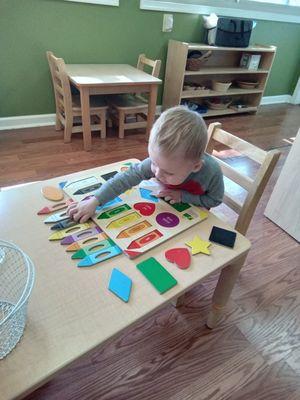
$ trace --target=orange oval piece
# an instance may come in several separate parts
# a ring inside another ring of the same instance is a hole
[[[55,201],[59,201],[63,199],[64,198],[64,194],[62,190],[58,188],[50,186],[46,186],[41,189],[41,190],[44,197],[49,200]]]

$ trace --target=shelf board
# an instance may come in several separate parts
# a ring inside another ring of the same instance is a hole
[[[190,91],[186,91],[187,93],[184,91],[181,92],[181,97],[182,99],[189,98],[210,97],[225,96],[237,95],[250,94],[256,94],[263,93],[263,89],[251,89],[231,88],[233,89],[229,89],[225,92],[221,92],[210,90],[209,92],[197,91],[198,90]]]
[[[234,114],[238,114],[248,112],[253,112],[257,111],[258,108],[254,106],[251,107],[245,108],[244,108],[239,111],[234,109],[228,108],[229,109],[219,110],[208,110],[207,113],[203,114],[200,115],[203,117],[208,117],[217,116]]]
[[[235,47],[231,47],[211,46],[206,44],[200,43],[188,43],[188,50],[207,50],[222,51],[226,51],[249,52],[273,52],[277,51],[275,46],[271,46],[257,45],[241,48]]]
[[[264,69],[253,70],[245,69],[247,68],[234,67],[236,68],[230,67],[223,67],[225,68],[219,67],[204,67],[197,71],[185,71],[184,75],[186,76],[201,75],[207,75],[214,74],[212,75],[225,74],[268,74],[269,71]]]

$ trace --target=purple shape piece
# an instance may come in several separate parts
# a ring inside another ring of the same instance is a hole
[[[60,244],[63,245],[68,245],[79,240],[84,239],[97,234],[103,232],[101,228],[97,226],[95,226],[82,231],[81,231],[72,235],[66,236],[65,238],[61,240]]]
[[[175,214],[167,212],[162,212],[164,213],[160,213],[156,216],[156,220],[158,224],[164,227],[169,228],[174,227],[178,225],[180,221],[178,217]]]

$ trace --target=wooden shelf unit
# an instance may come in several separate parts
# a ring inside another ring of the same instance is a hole
[[[163,109],[165,109],[181,104],[183,100],[188,100],[203,105],[206,98],[227,96],[231,98],[233,102],[238,101],[249,106],[238,110],[237,109],[229,108],[222,110],[214,110],[210,109],[205,113],[201,115],[204,117],[249,112],[256,112],[263,95],[276,52],[276,46],[269,46],[257,45],[245,48],[220,47],[170,40],[168,47],[165,82],[163,98]],[[198,71],[190,71],[186,70],[186,62],[188,55],[191,50],[198,50],[204,52],[211,50],[212,54]],[[249,53],[261,55],[259,67],[256,71],[240,67],[240,60],[243,53]],[[227,82],[232,81],[233,83],[226,92],[219,92],[211,89],[212,80],[219,80],[222,82]],[[254,80],[259,82],[258,86],[252,89],[241,89],[234,83],[238,80]],[[211,90],[183,90],[184,84],[195,83],[204,86]]]

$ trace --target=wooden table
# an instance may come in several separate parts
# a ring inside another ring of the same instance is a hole
[[[149,136],[151,128],[153,124],[155,116],[158,84],[161,84],[161,80],[136,68],[126,64],[66,64],[66,70],[71,83],[78,88],[80,92],[82,115],[84,150],[91,150],[90,104],[90,95],[101,94],[140,93],[149,93],[148,114],[146,135]]]
[[[197,284],[208,275],[217,270],[223,268],[213,296],[213,302],[207,326],[214,327],[227,301],[250,247],[249,241],[238,233],[234,250],[212,243],[210,256],[199,254],[192,257],[192,264],[188,270],[181,270],[166,261],[164,257],[165,250],[174,247],[182,246],[196,234],[207,240],[213,225],[232,229],[211,213],[207,219],[134,260],[130,260],[124,255],[117,256],[92,268],[80,269],[76,267],[76,263],[58,242],[52,242],[48,240],[50,229],[43,221],[44,217],[36,215],[37,211],[49,203],[41,194],[41,187],[49,184],[55,185],[68,179],[79,179],[100,170],[97,168],[0,192],[0,206],[1,238],[16,243],[30,256],[36,266],[36,281],[29,302],[27,324],[24,334],[20,342],[8,356],[0,362],[0,400],[21,398],[49,380],[58,372],[75,360],[101,345],[138,321],[166,304]],[[177,280],[178,284],[161,296],[136,268],[136,264],[151,256],[155,257]],[[118,267],[133,280],[132,294],[128,303],[124,303],[108,291],[107,287],[112,267]]]

